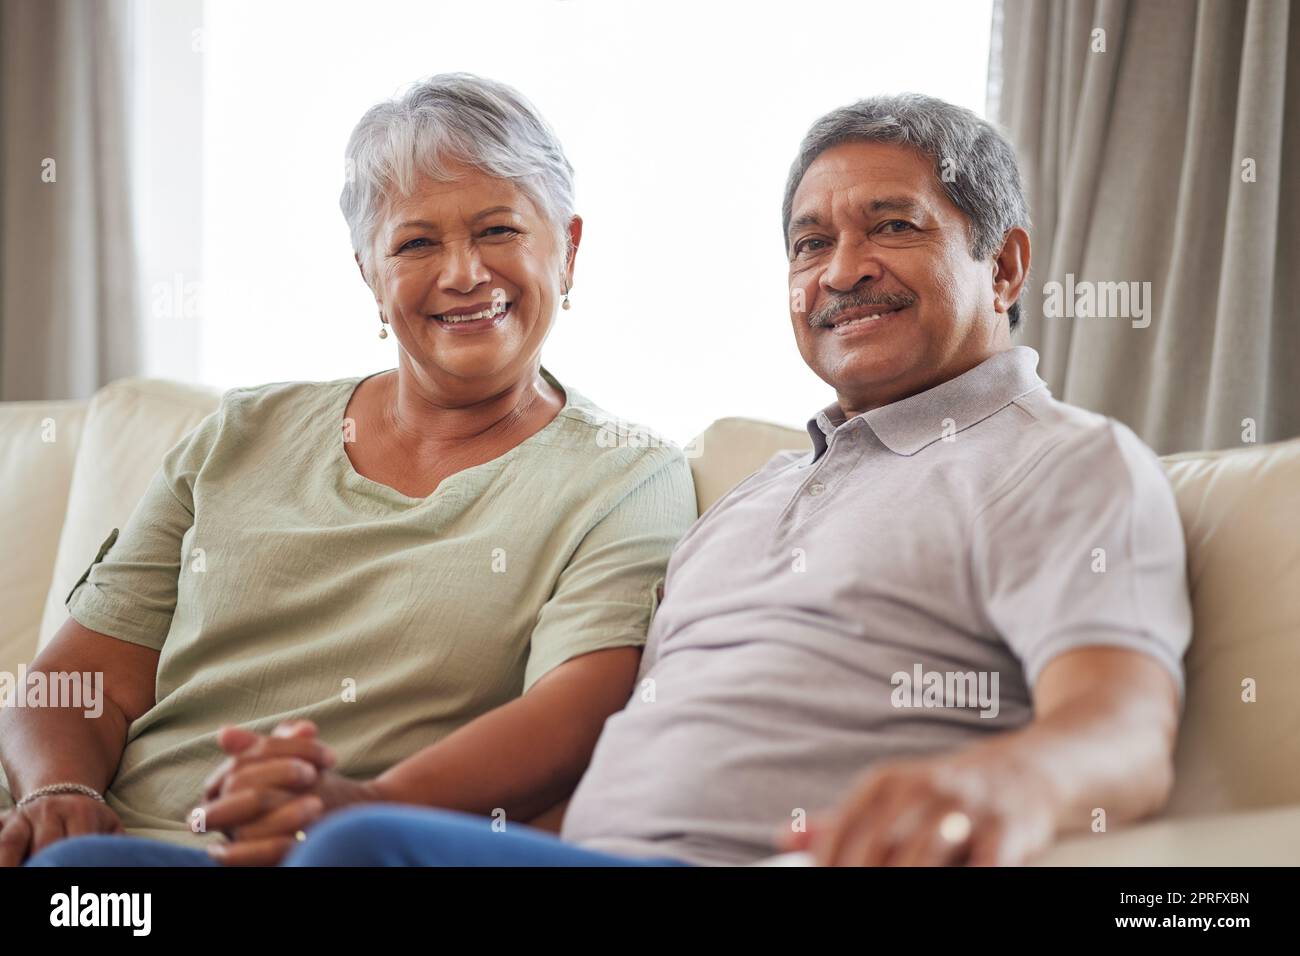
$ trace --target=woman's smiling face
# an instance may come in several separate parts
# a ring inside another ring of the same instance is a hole
[[[423,179],[411,194],[388,201],[372,240],[369,270],[362,270],[406,357],[429,383],[450,396],[472,402],[497,393],[531,374],[552,324],[558,295],[571,283],[574,258],[582,230],[578,217],[568,226],[573,248],[566,260],[564,243],[540,208],[514,183],[465,166],[452,166],[457,178],[446,183]]]

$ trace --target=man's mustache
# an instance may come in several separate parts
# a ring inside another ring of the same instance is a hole
[[[879,308],[886,311],[909,307],[916,302],[916,296],[909,293],[895,292],[852,292],[835,297],[833,301],[811,314],[808,320],[810,328],[829,327],[835,323],[843,313],[856,308]]]

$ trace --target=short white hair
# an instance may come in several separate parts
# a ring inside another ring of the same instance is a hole
[[[490,175],[515,182],[538,207],[556,229],[567,252],[569,241],[567,227],[574,214],[573,170],[554,131],[526,98],[506,84],[467,73],[445,73],[418,81],[397,97],[372,106],[355,126],[346,147],[345,182],[340,201],[355,252],[367,266],[374,234],[387,197],[411,195],[421,174],[441,183],[454,179],[449,162],[472,167]]]

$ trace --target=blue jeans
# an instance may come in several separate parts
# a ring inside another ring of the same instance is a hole
[[[511,822],[503,831],[493,831],[491,819],[449,811],[399,806],[376,805],[349,809],[330,816],[309,832],[308,838],[285,858],[283,866],[490,867],[583,867],[684,866],[688,864],[668,859],[639,859],[592,851],[564,842],[551,833]],[[33,857],[27,866],[142,866],[185,867],[218,865],[203,850],[121,835],[93,835],[62,840]]]

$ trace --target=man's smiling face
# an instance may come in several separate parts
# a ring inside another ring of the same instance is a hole
[[[1010,343],[1005,316],[995,309],[994,262],[972,259],[968,219],[944,193],[931,160],[911,147],[871,142],[850,142],[823,151],[808,168],[794,194],[788,238],[791,315],[798,347],[807,365],[836,390],[845,413],[850,415],[904,398],[962,373]]]

